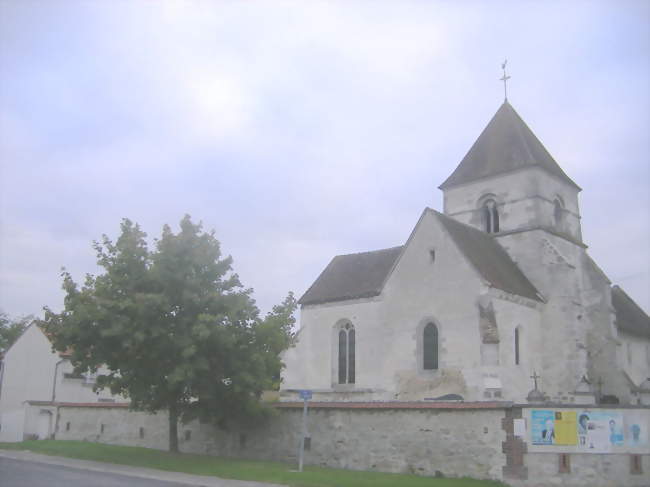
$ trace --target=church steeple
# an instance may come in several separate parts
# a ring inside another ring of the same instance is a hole
[[[577,196],[581,188],[569,178],[506,99],[500,107],[455,170],[439,187],[444,192],[444,213],[460,221],[497,235],[536,229],[544,229],[577,243],[581,242],[580,216]]]
[[[534,134],[506,99],[456,169],[439,188],[444,190],[450,187],[528,167],[537,166],[580,190],[579,186],[568,177]]]

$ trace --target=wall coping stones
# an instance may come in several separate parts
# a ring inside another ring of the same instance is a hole
[[[512,407],[512,402],[505,401],[449,402],[437,401],[425,402],[415,401],[411,402],[403,401],[381,401],[359,402],[315,402],[308,402],[308,406],[312,409],[436,409],[440,410],[473,409],[508,409]],[[272,407],[290,409],[303,407],[303,402],[277,402]]]

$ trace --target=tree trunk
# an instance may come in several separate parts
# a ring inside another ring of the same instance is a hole
[[[176,405],[172,405],[169,409],[169,451],[173,453],[178,453],[179,450],[178,445],[178,411]]]

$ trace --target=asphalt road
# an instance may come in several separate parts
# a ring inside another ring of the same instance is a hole
[[[68,467],[0,457],[0,487],[187,487],[188,484],[134,477],[121,474],[108,473],[85,470]]]

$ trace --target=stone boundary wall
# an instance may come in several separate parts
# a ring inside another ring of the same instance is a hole
[[[465,476],[499,479],[506,459],[500,445],[506,439],[500,423],[505,413],[503,408],[442,408],[408,408],[314,407],[309,410],[308,435],[311,444],[305,455],[305,464],[340,468],[412,473],[432,476],[439,472],[446,476]],[[179,427],[179,445],[180,451],[229,457],[296,462],[302,423],[302,407],[286,406],[277,408],[277,414],[266,424],[253,428],[241,428],[227,432],[215,429],[210,425],[193,422]],[[55,439],[96,441],[105,443],[166,449],[168,445],[167,417],[166,413],[150,414],[130,411],[122,407],[83,407],[61,406]]]
[[[524,437],[515,435],[515,421],[530,417],[529,407],[502,403],[463,403],[441,404],[418,403],[313,403],[309,411],[308,432],[310,446],[305,453],[305,464],[337,468],[412,473],[423,475],[467,476],[502,480],[515,487],[581,486],[598,487],[650,487],[650,455],[646,452],[566,453],[554,446],[548,451],[531,448],[530,427]],[[240,427],[226,432],[198,422],[178,426],[180,451],[227,457],[296,462],[302,422],[302,403],[279,403],[270,422],[256,427]],[[167,413],[150,414],[130,411],[122,405],[59,405],[55,438],[60,439],[96,441],[105,443],[166,449],[168,445]],[[650,408],[638,408],[640,414],[650,414]]]

